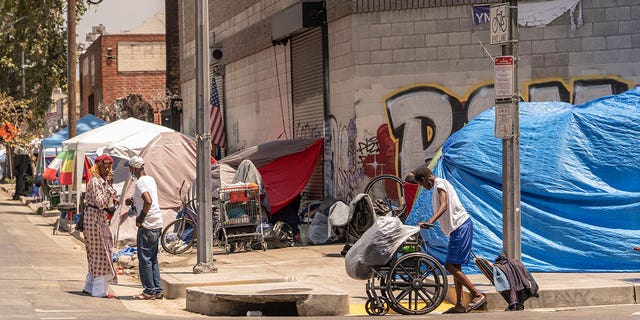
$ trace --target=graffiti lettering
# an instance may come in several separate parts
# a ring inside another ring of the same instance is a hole
[[[367,176],[373,177],[382,173],[390,173],[403,177],[411,170],[422,164],[432,160],[448,137],[482,112],[494,106],[494,89],[492,83],[476,85],[465,97],[461,98],[438,85],[418,85],[405,88],[388,96],[384,101],[385,110],[389,120],[388,124],[383,124],[379,127],[376,139],[380,152],[367,155],[362,158],[362,166]],[[522,99],[526,101],[561,101],[575,104],[579,104],[601,96],[621,93],[632,87],[631,83],[616,76],[586,77],[573,78],[568,86],[562,79],[539,80],[526,83]],[[377,168],[379,163],[384,165],[382,169]],[[380,141],[391,141],[386,143]]]

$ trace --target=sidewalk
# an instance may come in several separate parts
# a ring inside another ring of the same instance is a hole
[[[256,296],[257,291],[287,293],[323,288],[336,295],[347,293],[350,315],[365,315],[364,306],[367,299],[365,281],[352,279],[345,273],[344,258],[339,255],[342,244],[293,247],[248,252],[242,251],[226,255],[221,248],[214,248],[213,254],[218,273],[193,274],[192,269],[198,262],[195,248],[181,255],[160,254],[161,272],[166,295],[172,299],[149,301],[134,301],[123,298],[122,303],[132,310],[153,314],[167,314],[197,316],[193,311],[198,294],[210,299],[233,288],[245,288],[245,294]],[[637,297],[640,292],[640,273],[533,273],[540,288],[540,298],[529,299],[525,304],[526,309],[560,309],[569,307],[624,304],[638,304]],[[482,274],[474,274],[469,277],[488,298],[487,310],[503,310],[507,304]],[[130,276],[119,275],[120,283],[111,288],[117,296],[131,296],[140,292],[139,281],[135,273]],[[431,313],[440,313],[448,308],[449,304],[444,304]],[[58,217],[42,217],[52,225]],[[72,232],[73,236],[82,240],[80,233]],[[448,300],[453,298],[453,290],[449,290]],[[450,288],[454,281],[449,277]],[[187,287],[192,288],[187,295]]]

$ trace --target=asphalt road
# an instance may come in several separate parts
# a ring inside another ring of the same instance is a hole
[[[76,319],[194,319],[210,318],[223,319],[222,317],[208,317],[184,311],[175,300],[133,301],[130,296],[120,296],[117,300],[84,296],[81,292],[86,271],[86,258],[83,244],[73,237],[63,232],[56,235],[52,234],[51,218],[34,215],[29,208],[11,200],[0,190],[0,229],[5,231],[0,233],[0,319],[43,319],[53,320]],[[383,319],[544,319],[640,319],[640,304],[611,306],[574,308],[565,308],[554,310],[527,310],[519,312],[478,312],[454,315],[432,314],[418,317],[410,316],[386,315]],[[130,286],[133,293],[141,290],[138,284],[130,279],[122,279],[120,286]],[[324,317],[316,319],[340,319],[367,318],[369,317]],[[263,317],[263,319],[276,319],[273,317]]]
[[[0,232],[0,319],[139,319],[147,315],[131,311],[119,300],[89,297],[82,294],[87,267],[86,257],[83,244],[71,236],[63,232],[57,235],[52,234],[53,228],[43,216],[29,215],[31,210],[15,201],[7,200],[6,194],[0,192],[0,228],[5,232]],[[175,317],[165,317],[154,315],[153,319],[175,319]]]

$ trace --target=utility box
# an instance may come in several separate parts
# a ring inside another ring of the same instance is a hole
[[[284,41],[292,35],[305,30],[306,29],[321,26],[326,17],[326,13],[323,7],[323,2],[319,1],[308,1],[302,0],[302,1],[291,6],[273,15],[272,20],[272,42],[280,42]]]

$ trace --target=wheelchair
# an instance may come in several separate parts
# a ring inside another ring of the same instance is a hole
[[[379,316],[387,314],[390,309],[399,314],[408,315],[421,315],[431,312],[441,304],[445,297],[448,285],[445,270],[437,260],[424,252],[426,245],[419,232],[412,236],[399,247],[390,261],[385,265],[373,267],[371,276],[366,282],[366,291],[368,299],[365,304],[365,311],[372,316]]]

